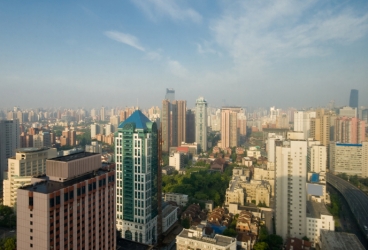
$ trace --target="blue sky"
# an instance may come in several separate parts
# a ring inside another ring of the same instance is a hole
[[[332,99],[339,105],[347,105],[350,89],[355,88],[360,90],[360,105],[368,105],[368,1],[319,1],[315,0],[297,1],[240,1],[210,0],[195,1],[173,0],[129,0],[123,1],[0,1],[0,107],[70,107],[131,106],[137,103],[144,108],[161,104],[166,88],[175,88],[176,98],[187,100],[189,107],[193,107],[197,97],[204,96],[212,107],[222,105],[296,107],[324,106]]]

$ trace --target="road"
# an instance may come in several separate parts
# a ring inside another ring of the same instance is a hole
[[[368,226],[368,196],[363,192],[348,182],[330,173],[327,173],[327,182],[341,193],[341,194],[345,199],[354,215],[357,222],[361,230],[367,238],[368,232],[364,228],[364,226]]]

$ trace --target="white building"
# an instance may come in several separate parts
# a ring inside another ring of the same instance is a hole
[[[177,250],[198,249],[205,249],[226,250],[236,250],[237,244],[236,238],[229,237],[217,234],[213,237],[209,237],[205,233],[205,227],[201,226],[196,227],[192,227],[189,229],[183,229],[181,233],[176,237],[176,242]]]
[[[182,206],[186,206],[188,202],[188,195],[176,193],[164,193],[163,196],[163,198],[165,202],[169,201],[173,201],[177,203],[177,205]]]
[[[96,135],[100,133],[100,125],[99,125],[95,123],[93,124],[91,124],[91,138],[96,138]]]
[[[275,191],[276,199],[276,212],[275,217],[276,229],[276,233],[285,239],[288,237],[292,237],[301,238],[306,235],[306,227],[305,223],[306,213],[306,191],[307,169],[307,150],[308,146],[306,140],[289,139],[288,141],[284,141],[283,146],[276,146],[276,165],[275,163],[276,179]],[[303,132],[295,132],[293,133],[288,133],[288,138],[296,138],[303,137]]]
[[[284,140],[282,136],[281,135],[277,135],[274,133],[270,133],[268,134],[267,145],[267,152],[268,162],[274,164],[276,160],[275,152],[276,150],[276,144],[278,144],[282,142]]]
[[[86,152],[97,153],[102,154],[102,145],[97,141],[93,141],[92,140],[91,145],[87,145],[85,146],[85,150]]]
[[[176,207],[166,203],[163,204],[162,217],[162,232],[166,232],[178,219],[178,207]]]
[[[196,100],[195,117],[195,138],[201,152],[206,152],[207,150],[207,101],[202,97],[201,97]]]
[[[261,157],[261,152],[259,148],[260,147],[249,147],[249,149],[247,151],[247,157],[253,157],[257,159],[260,157]]]
[[[344,108],[339,109],[339,116],[342,117],[349,117],[353,118],[354,117],[358,117],[357,114],[357,108],[348,107],[348,106],[346,107],[342,107]]]
[[[305,133],[304,134],[304,139],[305,139],[309,138],[310,134],[310,120],[311,118],[315,118],[316,114],[314,111],[295,111],[294,114],[294,131],[301,132]]]
[[[161,173],[158,170],[158,161],[157,157],[158,153],[157,139],[158,133],[156,123],[152,123],[140,110],[135,110],[131,116],[119,125],[117,133],[115,133],[115,151],[116,173],[116,228],[122,232],[122,237],[126,239],[147,244],[152,244],[157,242],[157,222],[159,210],[159,206],[161,202],[161,192],[157,182]]]
[[[169,156],[169,166],[173,167],[176,169],[174,170],[180,171],[184,166],[184,155],[182,153],[176,152]]]
[[[327,158],[327,151],[326,146],[320,145],[320,141],[308,141],[308,171],[318,173],[322,172],[326,172]]]
[[[357,175],[364,178],[368,176],[368,142],[362,142],[362,144],[333,143],[330,144],[330,171],[335,174],[344,173],[348,175]]]
[[[317,200],[313,200],[311,201],[307,201],[307,215],[306,220],[307,232],[306,236],[311,242],[313,247],[319,242],[320,234],[320,230],[325,230],[334,231],[335,229],[333,216],[330,214],[326,208],[324,203],[316,201]]]
[[[111,134],[113,130],[113,128],[112,124],[108,123],[110,124],[106,124],[105,127],[105,136],[107,136]]]
[[[52,158],[57,157],[57,150],[54,148],[21,148],[17,150],[15,156],[8,159],[9,168],[7,172],[7,176],[3,182],[3,204],[9,206],[14,206],[16,202],[17,196],[17,190],[19,187],[31,184],[31,180],[33,176],[45,174],[46,172],[46,160]]]

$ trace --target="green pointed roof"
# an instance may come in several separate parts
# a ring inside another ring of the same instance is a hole
[[[125,124],[130,123],[134,123],[137,129],[147,129],[146,123],[148,122],[152,122],[139,110],[136,110],[135,112],[124,121],[117,127],[119,128],[123,128]]]

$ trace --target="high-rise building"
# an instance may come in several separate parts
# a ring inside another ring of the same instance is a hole
[[[101,107],[100,112],[100,117],[101,121],[105,121],[106,116],[105,111],[105,107]]]
[[[189,109],[188,108],[186,115],[186,137],[185,142],[188,143],[194,143],[195,141],[195,113],[193,110]]]
[[[276,201],[275,215],[276,233],[285,239],[288,237],[293,237],[302,238],[306,233],[306,191],[307,169],[307,142],[304,138],[303,132],[288,132],[288,140],[281,146],[276,146],[276,160],[275,169],[276,183],[275,187]]]
[[[342,107],[344,108],[339,109],[339,116],[342,117],[346,117],[355,118],[353,117],[357,118],[358,116],[358,108],[346,107]]]
[[[354,89],[351,89],[349,102],[349,106],[353,108],[357,108],[359,107],[358,104],[358,92],[359,94],[358,90]]]
[[[295,111],[294,114],[294,131],[303,132],[304,134],[304,138],[306,139],[310,137],[310,122],[312,118],[315,118],[316,113],[313,111]]]
[[[20,138],[19,121],[16,119],[12,120],[0,120],[0,183],[0,188],[2,189],[4,176],[3,176],[5,171],[8,170],[8,158],[9,158],[15,155],[15,150],[20,147]],[[0,195],[2,195],[2,191],[1,189]]]
[[[177,137],[176,144],[171,145],[174,146],[180,146],[182,142],[185,142],[186,136],[186,101],[182,100],[176,100],[178,101],[173,101],[173,105],[175,105],[177,106],[176,111],[177,109],[177,116],[176,114],[177,120]]]
[[[110,122],[112,126],[112,130],[113,128],[112,132],[116,132],[119,124],[120,122],[120,116],[116,116],[118,115],[114,116],[111,116],[110,118]]]
[[[31,180],[33,176],[41,175],[46,173],[46,160],[53,158],[57,156],[57,150],[54,148],[21,148],[16,150],[16,155],[8,159],[8,164],[9,168],[6,176],[3,182],[3,204],[9,206],[14,206],[16,202],[17,196],[17,189],[22,186],[31,184]]]
[[[223,107],[221,110],[221,142],[222,148],[233,147],[239,146],[238,145],[238,141],[239,137],[237,119],[237,114],[241,112],[243,110],[239,107]]]
[[[131,240],[147,244],[152,244],[157,242],[158,228],[158,213],[160,209],[161,194],[160,189],[160,175],[161,171],[158,165],[158,131],[155,123],[150,121],[140,110],[136,110],[129,118],[119,125],[118,131],[115,135],[115,151],[116,173],[116,228],[121,231],[122,237]]]
[[[207,150],[207,101],[202,97],[201,97],[196,100],[195,122],[195,128],[196,128],[195,132],[196,142],[201,152],[206,152]]]
[[[170,116],[171,104],[169,100],[163,100],[162,103],[161,117],[161,121],[162,141],[162,151],[164,152],[168,152],[169,150],[170,144],[169,137],[170,139],[171,129],[170,122],[171,118]]]
[[[328,148],[330,141],[330,137],[331,121],[332,117],[336,116],[332,113],[323,109],[316,110],[316,114],[315,118],[311,118],[310,121],[310,137],[317,141],[320,141],[322,145],[327,146]]]
[[[334,134],[334,141],[342,143],[349,143],[356,144],[365,141],[365,122],[357,118],[339,117],[335,119]]]
[[[101,155],[84,152],[55,158],[46,161],[46,175],[32,179],[33,185],[23,186],[17,190],[17,249],[115,249],[116,245],[115,208],[115,172],[101,169]]]
[[[96,138],[96,135],[100,133],[100,125],[95,123],[93,124],[91,124],[91,138]]]
[[[172,88],[167,88],[166,90],[165,99],[170,101],[171,102],[175,100],[175,90]]]

